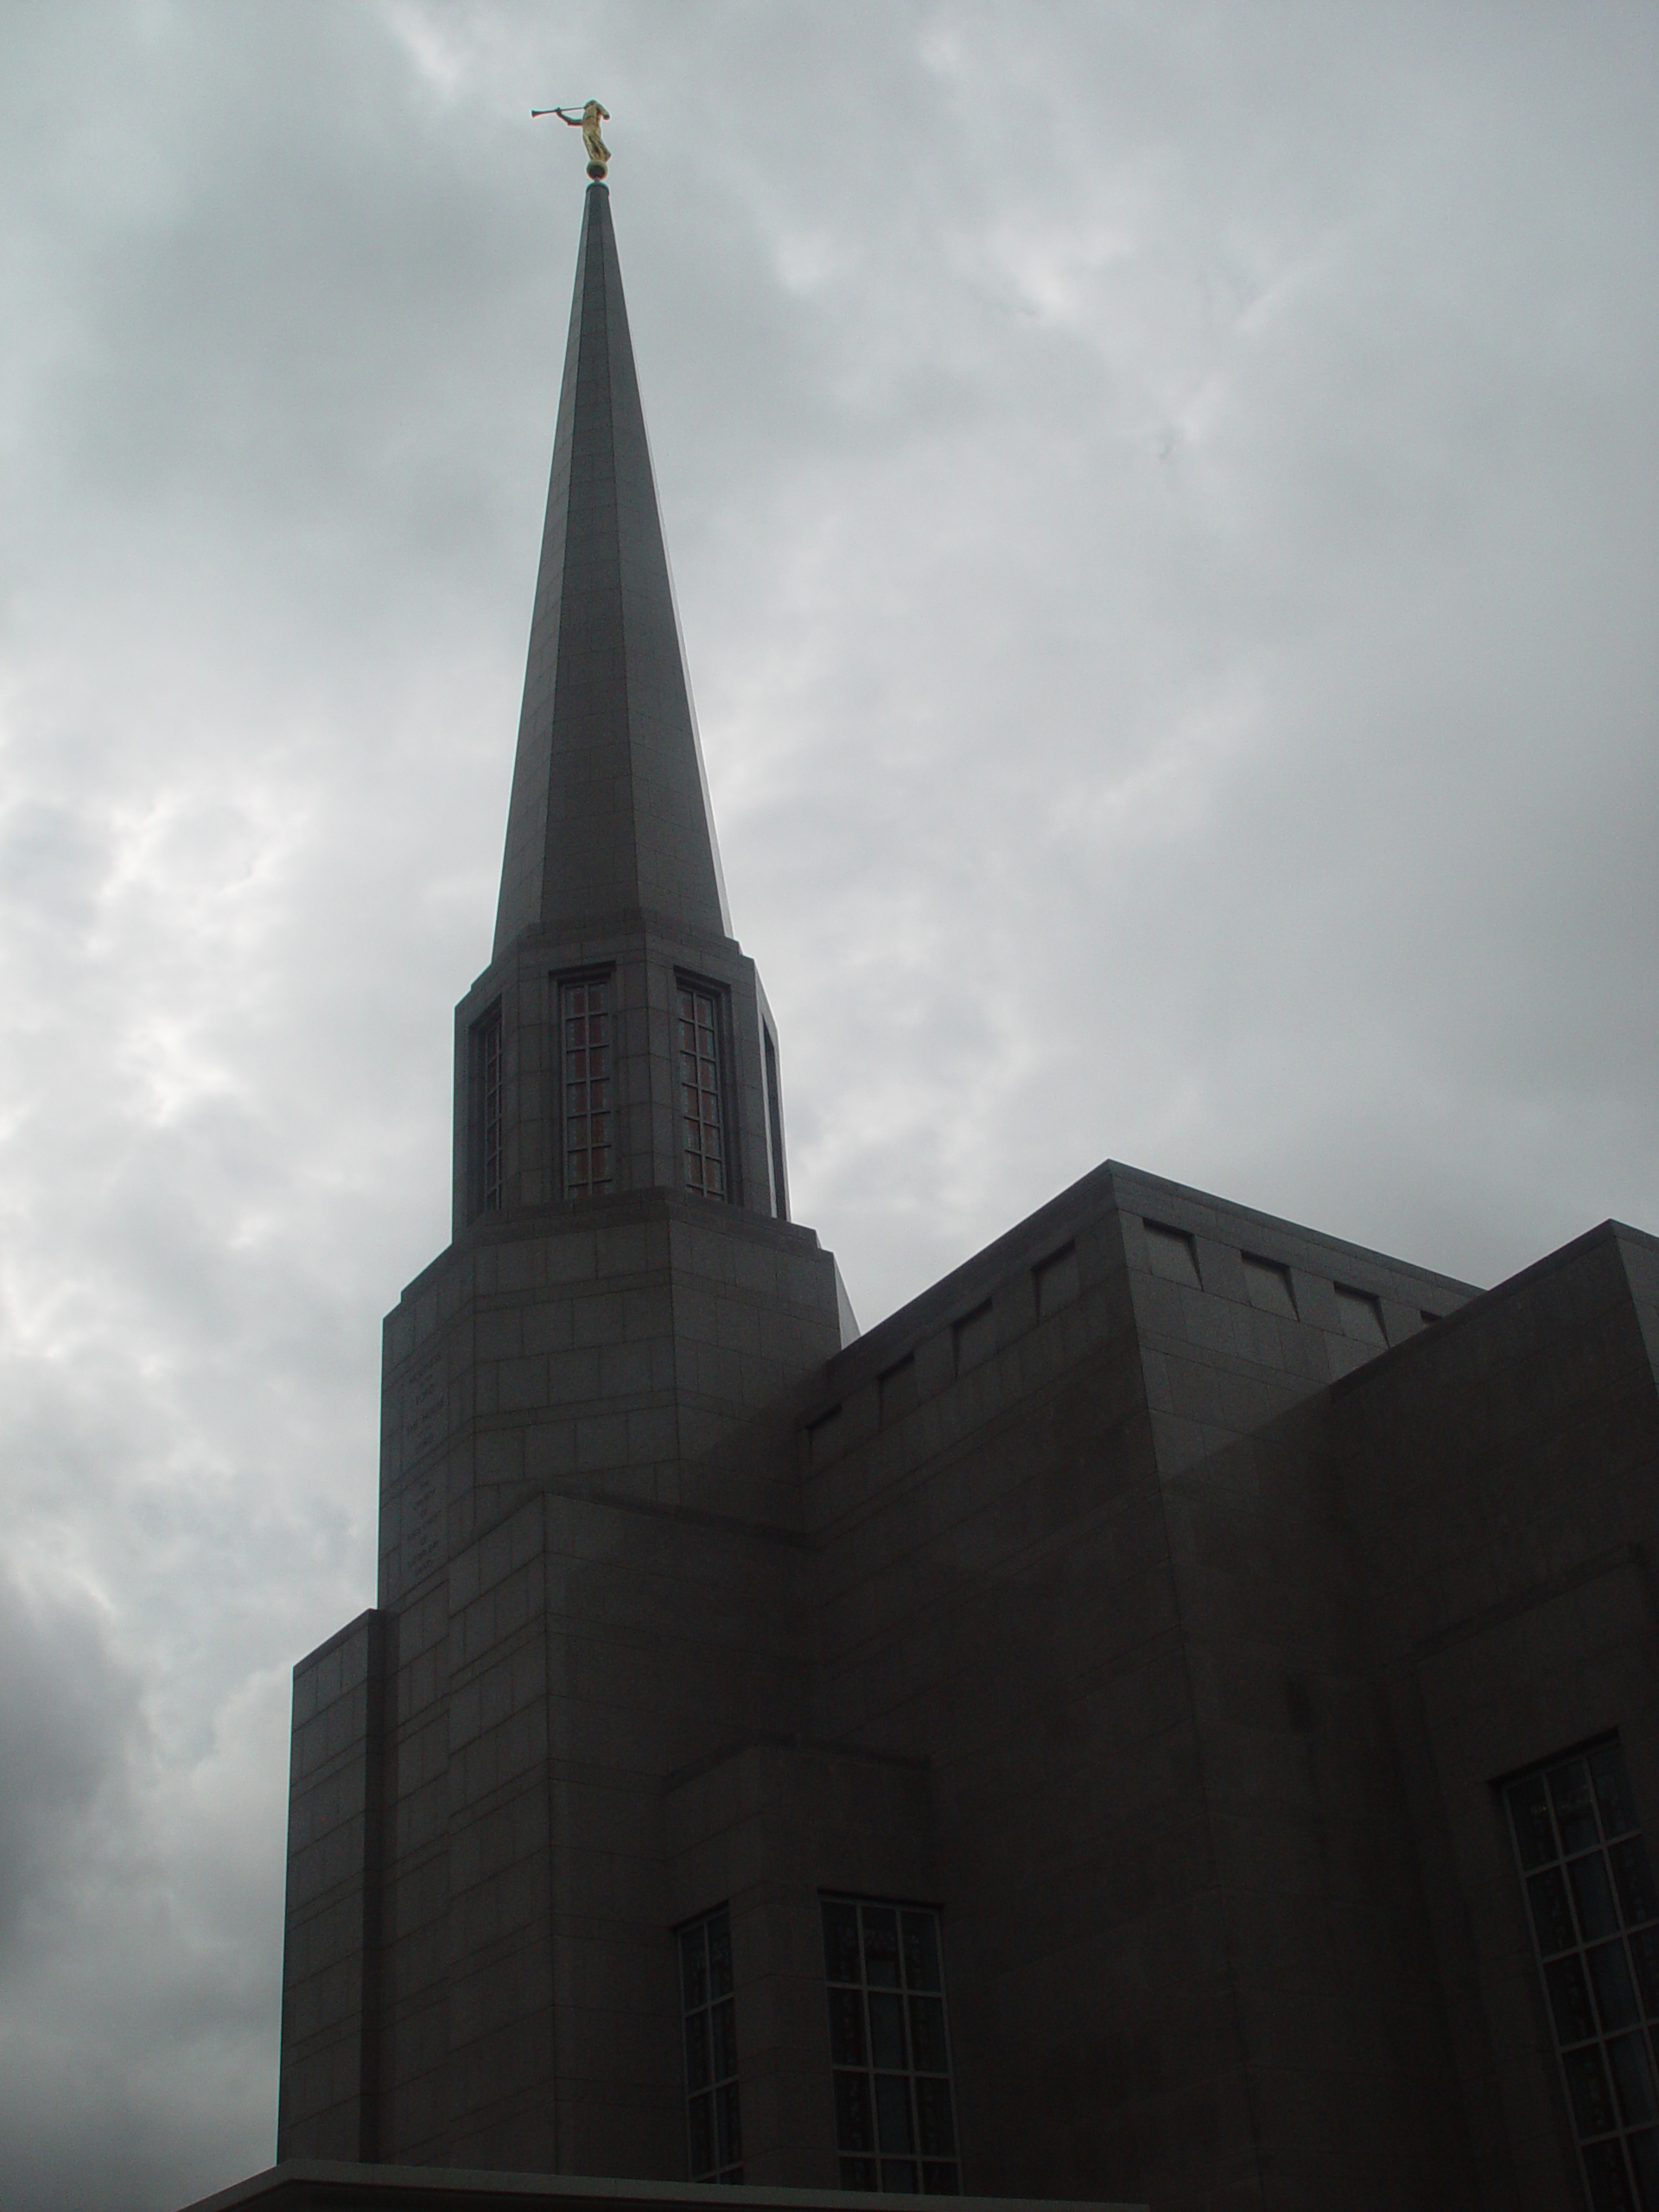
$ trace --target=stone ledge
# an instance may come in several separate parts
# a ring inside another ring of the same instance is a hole
[[[512,2206],[522,2212],[601,2212],[601,2208],[626,2208],[628,2212],[654,2212],[654,2208],[718,2208],[732,2212],[867,2212],[872,2200],[868,2192],[525,2174],[330,2161],[289,2160],[187,2207],[182,2212],[487,2212],[487,2207]],[[1148,2212],[1146,2205],[1090,2200],[1046,2200],[968,2196],[948,2200],[973,2212]],[[938,2212],[938,2196],[884,2192],[880,2205]]]

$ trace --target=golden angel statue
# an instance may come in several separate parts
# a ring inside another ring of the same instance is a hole
[[[569,126],[581,128],[588,159],[588,175],[600,179],[605,175],[610,157],[609,150],[601,136],[600,123],[610,119],[609,112],[596,99],[589,99],[579,111],[562,107],[531,111],[532,119],[550,114],[556,116]]]

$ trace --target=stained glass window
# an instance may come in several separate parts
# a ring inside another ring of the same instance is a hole
[[[960,2194],[960,2180],[938,1915],[929,1909],[826,1897],[822,1909],[841,2187],[852,2190]]]
[[[583,1197],[609,1192],[613,1184],[613,1116],[609,983],[601,979],[563,982],[560,987],[560,1011],[563,1126],[564,1195]]]
[[[1510,1783],[1504,1791],[1544,1992],[1593,2212],[1659,2212],[1659,1899],[1637,1820],[1622,1746],[1611,1740]]]
[[[719,1004],[715,993],[683,985],[678,988],[677,1001],[685,1184],[688,1188],[712,1198],[728,1197],[728,1167],[721,1085]]]
[[[724,1907],[679,1932],[687,2101],[689,2177],[693,2181],[741,2183],[743,2173],[731,1939],[728,1910]]]

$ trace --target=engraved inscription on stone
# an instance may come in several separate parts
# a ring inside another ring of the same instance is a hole
[[[423,1353],[404,1385],[404,1429],[401,1471],[406,1472],[419,1459],[442,1441],[447,1430],[447,1397],[444,1346],[441,1343]]]

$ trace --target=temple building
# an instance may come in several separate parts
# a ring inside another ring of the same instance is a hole
[[[732,934],[658,513],[606,183],[587,191],[492,953],[454,1018],[454,1236],[386,1319],[377,1598],[296,1671],[277,2177],[385,2169],[588,2178],[534,2202],[673,2202],[673,2186],[1123,2201],[1173,2212],[1659,2208],[1659,1903],[1644,1836],[1659,1836],[1659,1242],[1610,1223],[1487,1291],[1109,1161],[861,1336],[832,1257],[791,1213],[779,1036],[755,966]]]

